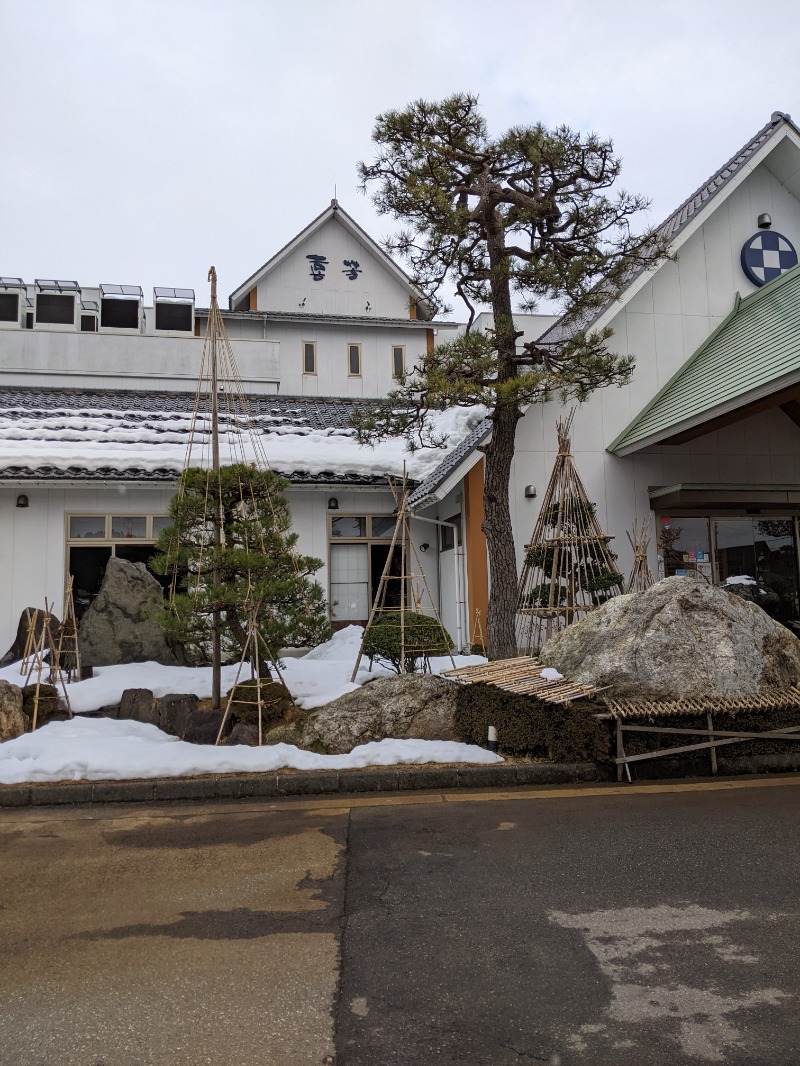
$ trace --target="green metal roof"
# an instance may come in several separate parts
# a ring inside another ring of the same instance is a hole
[[[704,422],[704,415],[732,410],[768,392],[770,384],[790,385],[789,375],[800,376],[800,269],[799,265],[744,299],[737,294],[733,310],[689,359],[608,447],[608,452],[626,454]]]

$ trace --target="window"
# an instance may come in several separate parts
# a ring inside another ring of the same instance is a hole
[[[316,342],[303,342],[303,374],[312,375],[316,374]]]
[[[154,543],[160,532],[171,520],[163,515],[118,515],[96,514],[92,515],[70,515],[67,519],[67,567],[74,580],[76,615],[80,618],[99,592],[109,558],[115,556],[134,562],[142,562],[148,566],[154,550]],[[168,588],[169,579],[155,574],[162,586]]]
[[[80,317],[80,332],[97,332],[98,325],[97,324],[98,320],[96,315],[92,313],[82,313]]]
[[[360,516],[331,516],[330,573],[330,598],[332,617],[335,622],[366,622],[383,574],[386,570],[390,578],[386,586],[384,607],[399,606],[400,586],[399,577],[402,572],[402,550],[396,545],[390,562],[391,538],[396,522],[395,515]]]
[[[361,376],[361,344],[348,344],[348,376]]]
[[[392,346],[392,373],[393,377],[398,378],[402,376],[405,371],[405,346]]]
[[[7,322],[18,322],[19,318],[19,293],[0,293],[0,321]]]
[[[456,535],[459,546],[462,540],[461,529],[461,515],[457,514],[445,520],[451,525],[444,525],[440,526],[440,547],[441,551],[452,550],[456,545]],[[456,528],[454,531],[453,524]]]

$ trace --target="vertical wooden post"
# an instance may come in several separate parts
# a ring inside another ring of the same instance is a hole
[[[716,748],[712,746],[709,750],[710,752],[711,770],[713,775],[717,775],[717,763]],[[709,732],[709,740],[713,741],[715,739],[712,731],[713,727],[712,715],[710,711],[707,711],[707,724]]]
[[[621,719],[617,716],[616,721],[616,753],[618,759],[624,758],[624,748],[623,743]],[[617,762],[617,779],[620,783],[623,778],[623,763]]]

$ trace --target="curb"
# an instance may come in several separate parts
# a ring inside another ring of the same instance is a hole
[[[214,775],[186,778],[160,778],[143,780],[75,781],[0,785],[0,808],[61,805],[150,802],[159,803],[168,801],[283,797],[378,792],[397,792],[410,790],[512,788],[528,785],[574,784],[601,780],[601,776],[594,762],[568,764],[531,763],[488,766],[423,766],[312,772]]]

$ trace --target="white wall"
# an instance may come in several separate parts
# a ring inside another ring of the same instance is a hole
[[[335,216],[319,229],[314,231],[273,268],[257,285],[257,310],[349,315],[400,318],[409,318],[409,294],[379,260]],[[328,261],[321,281],[312,280],[308,255],[323,255]],[[360,271],[352,281],[346,273],[345,260],[358,262]]]
[[[6,385],[58,385],[63,387],[128,388],[151,388],[193,392],[200,372],[203,340],[192,336],[155,336],[136,334],[83,333],[67,329],[46,331],[15,329],[0,334],[0,370]],[[263,392],[276,391],[280,373],[280,343],[276,339],[264,340],[232,340],[231,345],[242,382]]]
[[[777,408],[679,446],[653,447],[625,458],[607,453],[608,446],[731,311],[737,290],[744,296],[756,290],[741,270],[739,259],[742,244],[757,231],[757,214],[770,212],[774,227],[800,248],[800,204],[762,163],[681,247],[676,262],[666,262],[611,322],[614,334],[609,346],[618,353],[635,355],[636,367],[631,383],[623,388],[601,389],[578,408],[573,425],[572,448],[577,467],[606,532],[616,537],[612,545],[626,576],[632,562],[626,533],[637,519],[646,519],[655,534],[655,525],[649,503],[648,488],[683,482],[758,483],[771,484],[795,482],[800,478],[800,430]],[[511,508],[519,563],[534,526],[557,451],[556,422],[567,410],[556,401],[544,407],[532,407],[519,424],[511,485]],[[536,484],[539,498],[532,502],[524,499],[525,484]],[[655,536],[651,542],[651,567],[656,568]]]

